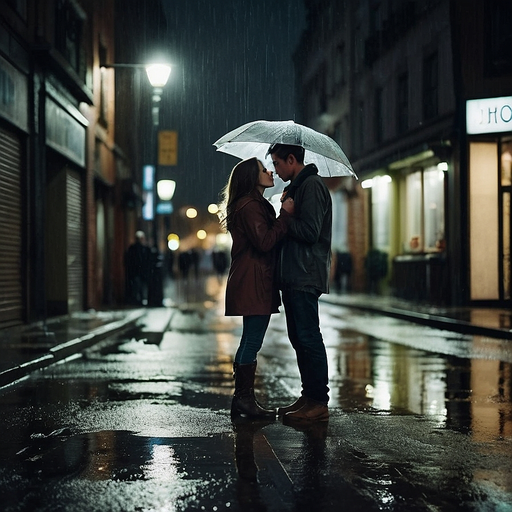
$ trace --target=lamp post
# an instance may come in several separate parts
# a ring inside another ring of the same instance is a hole
[[[166,64],[154,63],[146,66],[146,72],[150,83],[153,88],[152,101],[152,116],[155,163],[154,168],[153,191],[153,205],[152,236],[153,240],[151,272],[148,289],[148,305],[153,306],[161,306],[163,302],[163,292],[162,257],[159,250],[158,243],[157,202],[158,194],[157,185],[158,165],[159,161],[158,154],[158,135],[160,120],[160,105],[163,88],[166,84],[172,68]]]
[[[146,67],[146,72],[150,83],[153,88],[152,103],[152,113],[153,133],[155,152],[155,167],[153,185],[153,213],[152,228],[153,242],[154,246],[158,248],[158,231],[156,211],[157,195],[157,188],[156,183],[158,172],[158,135],[160,120],[160,105],[163,88],[166,84],[171,71],[171,67],[165,64],[151,64]]]

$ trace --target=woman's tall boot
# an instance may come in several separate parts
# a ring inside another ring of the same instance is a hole
[[[257,401],[254,394],[254,382],[257,363],[255,362],[251,364],[242,364],[234,363],[233,367],[235,382],[235,389],[231,407],[231,418],[234,419],[241,417],[251,419],[275,419],[276,413],[275,409],[269,410],[262,407]]]

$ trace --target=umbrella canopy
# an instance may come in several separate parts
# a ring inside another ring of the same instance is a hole
[[[223,152],[244,159],[255,157],[264,162],[267,160],[270,145],[278,143],[301,146],[305,149],[304,164],[314,163],[318,168],[320,176],[328,177],[343,176],[353,176],[357,178],[348,159],[339,145],[331,138],[326,135],[292,121],[264,121],[260,120],[245,124],[233,130],[217,140],[214,144],[218,151]]]

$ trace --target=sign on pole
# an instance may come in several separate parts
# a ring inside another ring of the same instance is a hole
[[[162,166],[173,166],[177,165],[178,143],[178,131],[163,130],[165,131],[159,131],[158,138],[158,164]]]

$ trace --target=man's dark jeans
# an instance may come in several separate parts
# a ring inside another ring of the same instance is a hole
[[[302,382],[302,394],[308,398],[326,404],[329,399],[327,356],[319,324],[318,307],[318,296],[314,293],[296,290],[283,290],[282,297],[285,310],[289,340],[296,352],[298,366]]]

